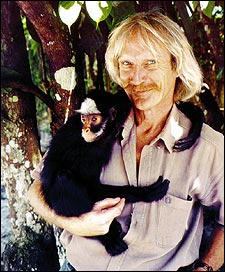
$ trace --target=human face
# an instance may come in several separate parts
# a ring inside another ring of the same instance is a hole
[[[170,103],[172,107],[176,77],[177,79],[177,72],[172,68],[171,61],[171,56],[167,49],[159,45],[157,51],[157,57],[151,51],[146,48],[138,46],[138,42],[135,38],[131,38],[124,46],[119,58],[119,70],[122,86],[130,98],[135,108],[142,110],[148,110],[155,106],[159,106],[164,107],[164,105]]]

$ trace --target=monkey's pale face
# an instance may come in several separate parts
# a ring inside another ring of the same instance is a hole
[[[91,114],[87,115],[81,114],[81,121],[83,125],[82,130],[82,136],[86,142],[92,142],[96,140],[102,133],[102,131],[103,119],[101,114]]]
[[[97,140],[104,135],[104,134],[109,117],[107,118],[103,118],[103,116],[100,110],[98,109],[94,99],[90,98],[87,98],[82,102],[81,107],[77,112],[81,114],[82,130],[81,134],[85,141],[88,142],[92,142]],[[110,116],[109,112],[108,115]]]
[[[128,41],[123,49],[119,58],[119,66],[120,78],[123,84],[123,87],[130,98],[134,106],[138,109],[144,111],[149,110],[155,106],[163,107],[164,103],[169,103],[172,105],[173,101],[173,97],[177,73],[172,67],[170,54],[167,49],[159,46],[158,52],[156,55],[145,48],[137,46],[137,40],[133,37]]]

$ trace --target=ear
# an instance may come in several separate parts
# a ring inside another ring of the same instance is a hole
[[[112,107],[109,111],[110,116],[111,120],[114,120],[116,118],[117,112],[116,108],[114,107]]]

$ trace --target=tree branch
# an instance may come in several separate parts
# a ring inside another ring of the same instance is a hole
[[[72,66],[71,60],[72,58],[72,52],[71,47],[69,41],[69,33],[67,28],[59,19],[54,13],[52,6],[49,1],[15,1],[20,8],[25,14],[34,27],[40,39],[45,50],[45,52],[49,61],[51,73],[54,75],[55,72],[61,68],[64,67]]]
[[[1,87],[5,88],[9,87],[13,88],[17,88],[21,89],[21,91],[28,93],[30,93],[42,100],[50,109],[50,110],[54,111],[54,101],[50,96],[46,94],[40,89],[30,81],[29,83],[20,73],[19,73],[14,70],[9,69],[4,67],[1,67]]]

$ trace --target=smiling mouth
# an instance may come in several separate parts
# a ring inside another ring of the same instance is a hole
[[[133,94],[136,96],[144,96],[150,92],[151,90],[150,88],[149,90],[141,91],[133,91]]]

